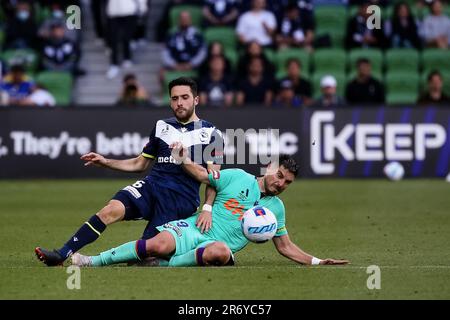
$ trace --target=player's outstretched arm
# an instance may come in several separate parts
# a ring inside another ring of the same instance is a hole
[[[205,201],[201,212],[198,216],[196,223],[197,227],[199,228],[202,233],[209,231],[212,226],[212,208],[217,192],[214,187],[208,185],[205,189]],[[212,161],[207,161],[207,168],[209,174],[212,170],[220,171],[220,165],[214,165]]]
[[[273,238],[273,242],[278,252],[282,255],[298,263],[306,265],[339,265],[348,264],[349,262],[348,260],[344,260],[330,259],[328,258],[323,260],[316,258],[300,249],[298,246],[291,241],[288,235],[284,235],[282,236]]]
[[[109,168],[115,170],[126,172],[142,172],[146,170],[150,164],[151,160],[140,155],[135,158],[128,159],[122,160],[108,159],[101,155],[93,152],[91,152],[80,157],[81,160],[85,161],[85,166],[90,166],[92,165],[100,167]]]
[[[188,153],[188,149],[183,146],[181,142],[176,142],[169,145],[172,150],[171,154],[174,159],[182,165],[184,170],[195,179],[200,182],[205,184],[210,185],[208,175],[208,171],[202,166],[197,164],[190,159]]]

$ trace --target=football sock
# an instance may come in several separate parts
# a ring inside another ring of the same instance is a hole
[[[197,266],[204,266],[203,255],[205,248],[201,247],[201,248],[194,249],[184,254],[176,256],[173,256],[169,261],[169,266],[174,267],[178,267]]]
[[[137,261],[141,260],[138,255],[137,250],[137,245],[138,241],[133,241],[123,244],[118,247],[105,251],[96,256],[92,256],[92,266],[96,267],[103,266],[120,263]]]
[[[77,231],[63,247],[58,250],[61,255],[66,259],[71,254],[78,251],[85,246],[90,243],[94,242],[106,228],[106,226],[97,215],[94,215]]]
[[[148,257],[148,255],[146,249],[146,240],[142,239],[136,241],[136,252],[140,260],[143,260]]]

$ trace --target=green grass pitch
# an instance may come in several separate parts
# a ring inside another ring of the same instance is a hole
[[[450,184],[436,180],[408,180],[395,183],[382,180],[297,180],[282,196],[287,209],[287,225],[290,236],[301,248],[318,257],[346,258],[352,260],[352,265],[339,267],[327,266],[311,267],[299,266],[278,254],[271,243],[258,245],[251,244],[237,254],[237,266],[222,268],[146,268],[119,266],[81,269],[81,290],[68,290],[66,283],[69,276],[65,267],[47,268],[34,257],[34,246],[55,247],[61,245],[89,217],[102,207],[118,189],[132,182],[128,180],[25,180],[21,181],[0,181],[0,299],[269,299],[450,299]],[[121,223],[109,227],[99,240],[81,251],[86,254],[93,254],[139,237],[146,224],[142,221]],[[366,267],[377,264],[381,270],[381,289],[368,290],[366,283],[369,276]]]

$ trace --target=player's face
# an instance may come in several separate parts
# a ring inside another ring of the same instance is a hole
[[[189,86],[174,86],[171,91],[171,107],[173,111],[176,118],[181,122],[188,122],[192,117],[195,111],[195,107],[198,103],[199,97],[194,97],[192,92]]]
[[[275,168],[269,167],[267,172],[264,177],[265,193],[268,195],[277,195],[281,193],[293,182],[295,178],[294,174],[282,166]]]

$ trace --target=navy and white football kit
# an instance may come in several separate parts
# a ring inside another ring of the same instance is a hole
[[[149,221],[142,238],[147,239],[152,237],[158,233],[156,227],[169,221],[187,218],[196,212],[200,203],[199,191],[200,183],[186,173],[170,154],[172,150],[168,147],[173,143],[179,141],[190,150],[190,157],[196,162],[206,167],[207,160],[220,164],[223,151],[223,141],[221,133],[209,122],[202,120],[195,121],[185,124],[180,123],[174,118],[164,120],[159,120],[150,135],[149,141],[142,151],[142,156],[154,160],[154,164],[149,175],[133,184],[126,187],[118,192],[113,198],[122,202],[126,209],[124,220],[133,220],[144,219]]]

